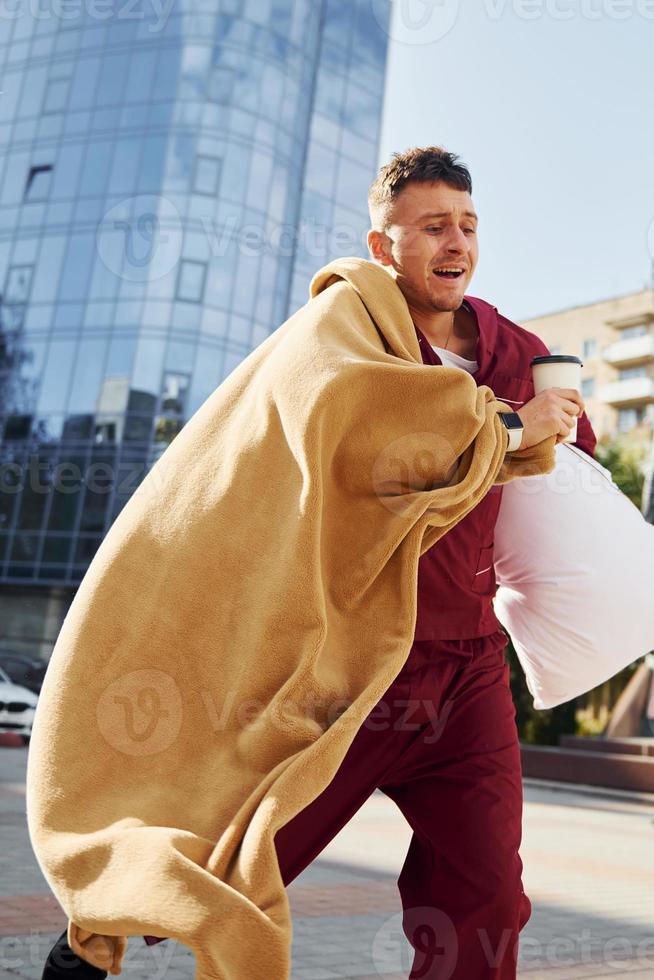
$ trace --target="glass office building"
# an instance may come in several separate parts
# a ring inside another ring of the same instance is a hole
[[[365,0],[179,0],[173,4],[60,5],[56,14],[45,5],[18,4],[0,19],[0,149],[0,646],[48,654],[63,615],[104,534],[151,465],[216,386],[257,345],[307,299],[310,276],[336,254],[365,254],[366,190],[376,170],[390,3]]]

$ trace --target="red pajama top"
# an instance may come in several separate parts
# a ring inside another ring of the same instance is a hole
[[[420,558],[418,574],[418,604],[415,640],[469,639],[488,635],[500,629],[500,624],[494,613],[493,600],[496,590],[493,556],[493,538],[503,487],[494,485],[480,503]],[[480,299],[466,296],[464,302],[476,318],[479,335],[475,357],[479,368],[471,374],[477,384],[490,386],[497,399],[510,405],[516,410],[534,397],[530,363],[534,357],[551,353],[540,338],[499,314],[495,307]],[[596,438],[585,412],[578,418],[576,446],[592,456],[596,445]],[[441,360],[419,328],[415,326],[424,364],[443,365]]]

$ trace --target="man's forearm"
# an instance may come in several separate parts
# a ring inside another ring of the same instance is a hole
[[[501,467],[494,481],[495,484],[503,484],[515,479],[528,476],[543,475],[552,471],[555,466],[555,455],[556,435],[552,435],[539,443],[524,449],[506,453]]]

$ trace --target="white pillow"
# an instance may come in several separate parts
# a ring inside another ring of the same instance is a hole
[[[556,446],[556,466],[550,475],[520,478],[505,485],[495,533],[495,566],[498,588],[494,602],[497,615],[511,637],[536,709],[545,709],[561,704],[596,687],[654,648],[654,526],[648,523],[634,504],[617,487],[607,469],[574,446],[561,443]]]

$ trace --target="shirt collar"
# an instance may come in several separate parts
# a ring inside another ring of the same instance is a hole
[[[478,333],[476,356],[478,368],[472,375],[478,382],[491,370],[496,360],[496,353],[495,348],[498,335],[498,313],[497,308],[481,299],[465,295],[463,302],[476,318]],[[442,361],[420,329],[414,324],[424,363],[442,365]]]

